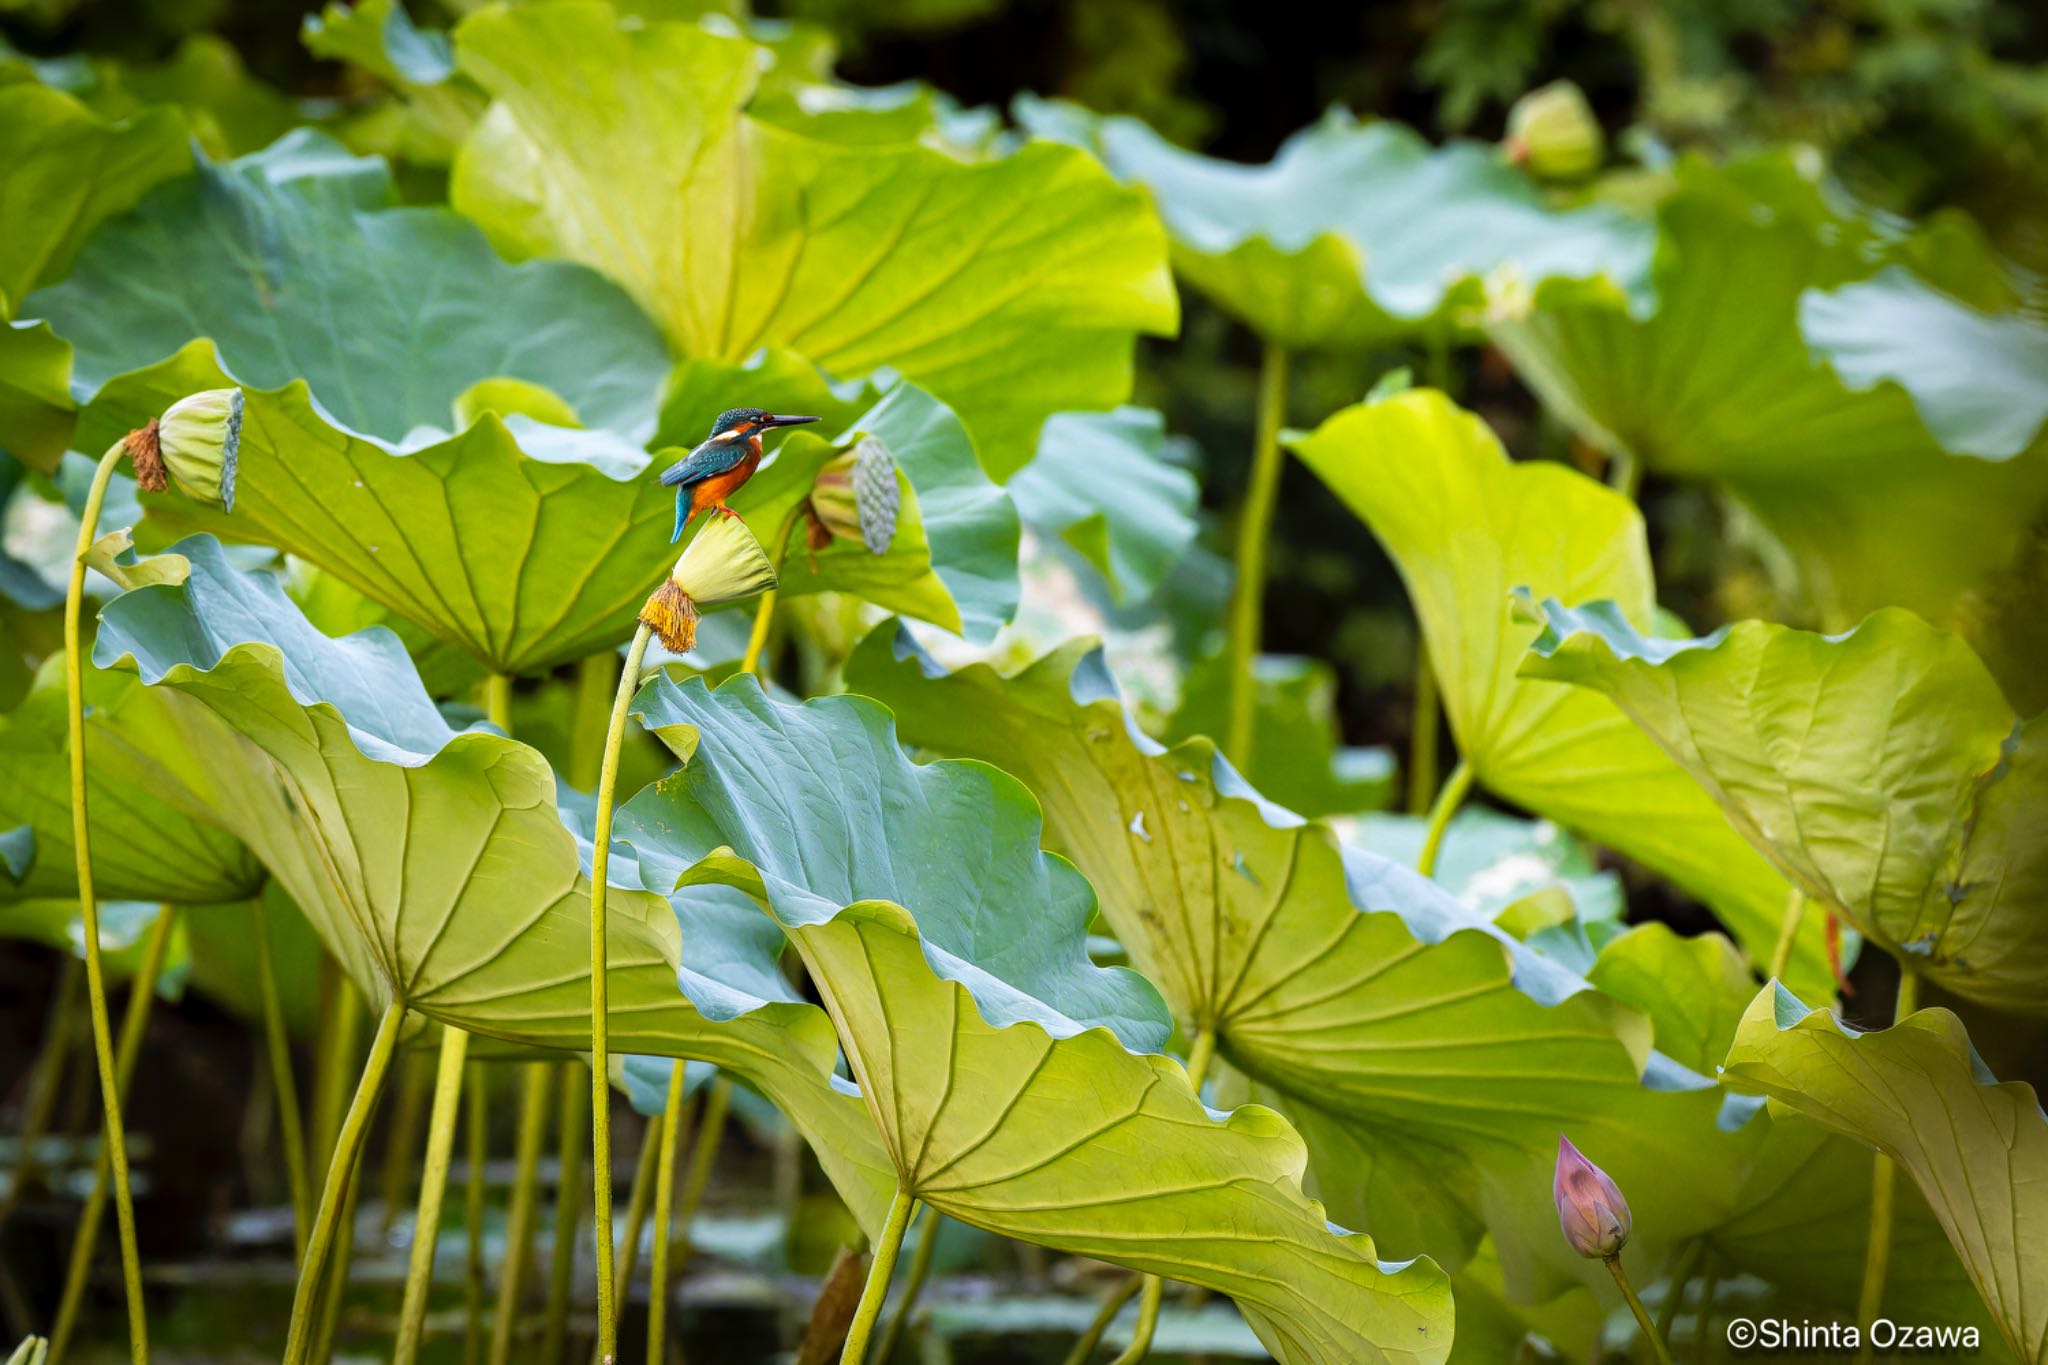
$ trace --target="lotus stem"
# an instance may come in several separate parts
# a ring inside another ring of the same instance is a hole
[[[146,1316],[126,1148],[126,1137],[121,1115],[99,939],[99,919],[92,878],[87,800],[81,617],[87,554],[93,545],[111,476],[128,451],[125,437],[113,445],[100,460],[83,507],[67,592],[63,631],[67,693],[67,723],[73,834],[93,1044],[104,1116],[105,1143],[111,1162],[133,1365],[146,1365],[148,1354]]]
[[[894,1197],[882,1230],[876,1241],[868,1274],[840,1356],[840,1365],[864,1365],[868,1341],[883,1304],[915,1200],[899,1187]]]
[[[1131,1275],[1122,1281],[1104,1301],[1097,1313],[1066,1359],[1065,1365],[1087,1365],[1106,1331],[1130,1299],[1137,1294],[1147,1277],[1140,1275]]]
[[[1618,450],[1607,457],[1607,486],[1633,503],[1636,499],[1636,493],[1643,487],[1643,463],[1627,450]]]
[[[756,674],[767,643],[779,592],[777,588],[770,588],[761,594],[747,645],[741,664],[741,672]],[[788,541],[796,526],[803,504],[800,500],[784,518],[767,550],[779,584],[782,566],[785,560]]]
[[[1696,1317],[1692,1357],[1696,1365],[1705,1365],[1710,1355],[1710,1330],[1719,1275],[1719,1265],[1716,1257],[1710,1250],[1705,1261],[1701,1281],[1700,1305]]]
[[[48,1009],[41,1043],[31,1069],[31,1078],[18,1137],[17,1158],[4,1200],[0,1200],[0,1228],[4,1226],[17,1206],[27,1183],[33,1179],[40,1165],[36,1152],[49,1128],[70,1052],[73,1018],[84,979],[83,964],[77,956],[67,952],[62,954],[58,978]]]
[[[509,1359],[531,1253],[536,1200],[539,1155],[545,1130],[552,1065],[548,1062],[528,1062],[522,1067],[522,1087],[515,1147],[516,1173],[507,1219],[506,1252],[500,1270],[499,1296],[490,1345],[489,1365],[505,1365]]]
[[[1687,1285],[1700,1266],[1706,1253],[1706,1240],[1702,1235],[1688,1243],[1669,1280],[1669,1286],[1656,1318],[1656,1333],[1669,1348],[1673,1326],[1682,1308]]]
[[[1254,759],[1256,692],[1254,672],[1260,648],[1268,546],[1284,458],[1277,439],[1286,409],[1288,356],[1283,349],[1269,344],[1265,350],[1260,374],[1251,478],[1239,533],[1229,646],[1230,701],[1227,755],[1243,770],[1250,773]]]
[[[899,1302],[880,1339],[875,1355],[878,1365],[885,1365],[891,1358],[930,1274],[943,1215],[927,1206],[920,1224],[920,1230],[907,1281],[899,1298]]]
[[[398,1213],[406,1197],[409,1179],[419,1143],[420,1129],[434,1085],[435,1062],[423,1052],[408,1052],[400,1062],[397,1101],[385,1140],[379,1186],[378,1241],[388,1244]]]
[[[1637,1322],[1654,1360],[1660,1365],[1672,1365],[1671,1358],[1662,1339],[1633,1287],[1617,1253],[1603,1258]]]
[[[350,1170],[343,1192],[340,1216],[318,1309],[318,1324],[310,1357],[311,1365],[328,1365],[332,1358],[342,1307],[345,1300],[357,1222],[356,1215],[361,1193],[361,1155]]]
[[[1111,1365],[1136,1365],[1148,1355],[1155,1332],[1163,1296],[1164,1281],[1156,1275],[1147,1275],[1140,1296],[1140,1306],[1130,1345],[1112,1361]]]
[[[1790,889],[1778,937],[1769,966],[1768,979],[1781,981],[1787,968],[1803,920],[1807,898],[1802,888],[1795,884]]]
[[[623,665],[605,739],[597,791],[591,878],[591,1108],[594,1230],[596,1246],[598,1293],[597,1355],[601,1362],[616,1361],[616,1302],[614,1297],[609,1118],[609,1076],[606,905],[613,808],[621,746],[632,698],[637,689],[642,662],[652,631],[644,622],[637,627]]]
[[[103,1140],[95,1168],[94,1181],[80,1216],[51,1338],[50,1360],[61,1360],[74,1331],[104,1215],[112,1148]],[[116,1051],[115,1071],[118,1096],[126,1096],[151,1010],[175,918],[175,910],[167,904],[159,910],[131,985]]]
[[[364,1012],[364,1001],[331,958],[326,960],[333,972],[329,1009],[325,1011],[321,1053],[317,1066],[309,1164],[325,1170],[330,1165],[345,1104],[348,1077],[356,1068],[355,1056]]]
[[[404,1009],[395,998],[383,1011],[353,1097],[339,1127],[304,1257],[301,1261],[285,1355],[285,1365],[304,1365],[313,1347],[314,1312],[346,1205],[351,1205],[350,1190],[367,1131],[396,1050]]]
[[[444,1029],[436,1075],[425,1157],[393,1361],[394,1365],[410,1365],[417,1357],[432,1278],[441,1215],[461,1097],[469,1037],[462,1029]]]
[[[1418,643],[1414,680],[1414,701],[1411,720],[1406,808],[1410,814],[1425,814],[1437,789],[1438,777],[1438,734],[1441,709],[1434,669],[1425,643]]]
[[[311,1194],[301,1113],[287,1033],[276,978],[268,911],[260,896],[250,903],[267,1056],[277,1107],[288,1184],[293,1209],[295,1255],[303,1258],[311,1215]]]
[[[686,1064],[678,1059],[672,1062],[666,1093],[655,1180],[654,1211],[654,1234],[651,1255],[646,1361],[656,1365],[664,1360],[665,1319],[670,1287],[670,1230],[673,1206],[676,1139],[686,1079]]]
[[[1861,1344],[1857,1359],[1860,1365],[1865,1365],[1874,1358],[1875,1345],[1871,1329],[1880,1312],[1887,1281],[1893,1230],[1896,1190],[1896,1163],[1887,1155],[1879,1151],[1873,1160],[1871,1208],[1865,1260],[1859,1296],[1858,1317]],[[1916,1009],[1918,979],[1914,971],[1902,961],[1893,1019],[1894,1028]]]
[[[682,1254],[673,1259],[678,1270],[692,1252],[691,1230],[721,1144],[730,1110],[731,1082],[721,1073],[710,1082],[677,1214]]]
[[[466,1170],[464,1215],[466,1244],[464,1365],[479,1365],[485,1341],[482,1324],[485,1287],[483,1228],[486,1199],[485,1175],[488,1156],[489,1118],[489,1069],[472,1063],[465,1091],[465,1140]]]
[[[616,687],[619,659],[615,651],[607,649],[585,657],[578,665],[569,743],[568,780],[577,791],[593,791],[601,775],[603,745],[608,723],[611,697]]]
[[[1470,790],[1473,776],[1469,763],[1462,758],[1446,780],[1431,809],[1423,847],[1417,861],[1417,872],[1426,877],[1433,876],[1445,835],[1452,817]]]
[[[624,1303],[627,1289],[633,1282],[633,1272],[640,1266],[640,1240],[647,1230],[647,1208],[654,1200],[654,1183],[657,1177],[656,1166],[662,1159],[662,1144],[672,1130],[680,1144],[682,1131],[689,1127],[689,1100],[685,1101],[673,1124],[665,1114],[655,1114],[640,1131],[640,1158],[633,1163],[633,1187],[626,1197],[626,1225],[619,1233],[619,1262],[612,1270],[612,1292]],[[672,1148],[668,1154],[672,1165],[675,1154]]]
[[[573,1059],[558,1063],[559,1087],[557,1119],[558,1177],[541,1361],[563,1360],[569,1310],[572,1295],[576,1233],[580,1216],[582,1147],[588,1091]]]

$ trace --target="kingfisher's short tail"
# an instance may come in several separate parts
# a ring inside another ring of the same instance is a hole
[[[677,489],[675,516],[671,539],[672,544],[678,540],[698,509],[692,507],[691,490],[686,486]]]

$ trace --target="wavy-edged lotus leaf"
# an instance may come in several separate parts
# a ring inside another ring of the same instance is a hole
[[[1524,820],[1482,806],[1466,806],[1452,817],[1443,835],[1432,879],[1472,910],[1490,919],[1498,919],[1509,906],[1547,888],[1561,888],[1570,898],[1573,918],[1583,923],[1617,924],[1625,915],[1625,897],[1617,874],[1599,868],[1593,850],[1582,840],[1548,820]],[[1421,816],[1376,812],[1340,826],[1353,843],[1398,863],[1414,866],[1426,841],[1428,820]],[[1688,1058],[1685,1064],[1708,1075],[1710,1068]]]
[[[184,124],[173,110],[150,110],[124,121],[104,120],[69,95],[27,80],[0,87],[0,145],[8,149],[0,168],[0,318],[21,314],[22,299],[34,288],[63,274],[83,240],[105,219],[131,206],[160,181],[182,174],[192,164]]]
[[[68,448],[77,418],[69,386],[70,351],[48,324],[40,321],[0,321],[0,446],[25,463],[44,469],[54,468]]]
[[[1461,142],[1435,150],[1405,126],[1385,121],[1361,125],[1341,109],[1288,139],[1267,166],[1248,166],[1212,159],[1176,147],[1137,118],[1097,116],[1073,104],[1024,96],[1014,112],[1030,133],[1091,149],[1118,178],[1147,188],[1172,235],[1174,266],[1185,279],[1272,344],[1288,348],[1371,343],[1462,323],[1456,315],[1482,301],[1482,278],[1504,272],[1522,281],[1603,276],[1624,287],[1646,274],[1653,233],[1613,205],[1553,209],[1538,186],[1489,147]]]
[[[1292,448],[1370,528],[1396,563],[1418,616],[1459,753],[1486,789],[1657,871],[1714,909],[1754,959],[1770,960],[1789,892],[1785,881],[1744,839],[1694,781],[1610,701],[1518,675],[1515,670],[1538,626],[1515,619],[1509,593],[1520,587],[1572,601],[1611,598],[1647,629],[1654,607],[1654,586],[1641,515],[1628,499],[1560,464],[1512,461],[1482,421],[1433,390],[1416,390],[1345,409],[1312,433],[1290,437]],[[1829,979],[1818,922],[1804,926],[1789,976],[1819,991]]]
[[[1019,777],[1043,802],[1049,840],[1080,867],[1099,892],[1103,916],[1145,975],[1161,987],[1185,1032],[1214,1029],[1218,1056],[1252,1082],[1251,1096],[1286,1112],[1308,1140],[1314,1189],[1341,1221],[1365,1228],[1386,1251],[1460,1265],[1491,1229],[1518,1298],[1542,1302],[1574,1278],[1596,1284],[1598,1267],[1572,1256],[1558,1236],[1547,1184],[1558,1130],[1566,1127],[1638,1202],[1638,1257],[1726,1214],[1743,1141],[1715,1130],[1720,1098],[1712,1083],[1652,1053],[1648,1021],[1513,940],[1429,882],[1263,800],[1201,738],[1164,750],[1131,727],[1097,652],[1077,641],[1008,678],[981,664],[943,675],[904,635],[884,629],[862,644],[848,666],[848,685],[895,708],[905,739],[938,752],[994,761]]]
[[[1830,637],[1759,621],[1737,623],[1702,639],[1645,639],[1611,602],[1570,609],[1550,600],[1541,606],[1546,623],[1521,671],[1528,676],[1576,684],[1606,694],[1699,783],[1751,842],[1801,888],[1951,991],[2007,1009],[2039,1014],[2048,953],[2039,918],[2048,895],[2048,722],[2021,723],[1990,674],[1964,641],[1896,608],[1875,613],[1852,632]]]
[[[826,698],[795,706],[767,698],[751,678],[734,678],[715,691],[657,675],[635,702],[640,718],[687,760],[682,771],[628,806],[643,863],[656,845],[697,885],[752,894],[796,946],[845,1043],[850,1067],[906,1193],[963,1223],[1201,1285],[1231,1295],[1269,1348],[1284,1362],[1443,1361],[1450,1347],[1448,1283],[1433,1264],[1383,1265],[1366,1237],[1335,1231],[1299,1186],[1305,1154],[1280,1115],[1253,1105],[1224,1116],[1208,1113],[1178,1063],[1158,1052],[1171,1027],[1159,995],[1135,972],[1091,965],[1084,946],[1094,895],[1070,863],[1041,851],[1039,806],[1019,782],[982,763],[913,764],[898,745],[888,713],[862,698]]]
[[[504,375],[542,385],[566,401],[584,425],[643,439],[650,433],[669,360],[659,332],[624,293],[592,269],[559,260],[509,265],[496,256],[476,226],[447,209],[395,207],[391,174],[382,159],[353,157],[326,135],[302,128],[260,152],[225,163],[201,163],[194,174],[157,188],[129,213],[106,224],[86,243],[67,278],[27,300],[24,314],[47,319],[74,348],[72,387],[82,402],[116,375],[162,361],[196,338],[209,339],[233,382],[260,389],[305,380],[328,416],[344,429],[390,443],[448,429],[457,397],[478,380]]]
[[[251,854],[235,838],[196,819],[179,795],[205,760],[203,752],[182,744],[160,698],[152,696],[129,677],[86,671],[87,807],[95,889],[104,898],[200,904],[246,898],[261,884],[263,874]],[[61,658],[52,656],[40,671],[35,685],[15,711],[0,717],[0,766],[8,776],[0,785],[0,827],[33,830],[32,857],[15,878],[0,878],[0,899],[77,896],[64,683]]]
[[[2048,1199],[2048,1119],[2031,1085],[1997,1082],[1978,1059],[1960,1019],[1945,1009],[1925,1009],[1885,1030],[1866,1033],[1849,1029],[1828,1010],[1811,1010],[1775,983],[1759,993],[1744,1016],[1723,1073],[1731,1084],[1760,1091],[1781,1104],[1887,1154],[1910,1174],[1945,1231],[2015,1356],[2031,1365],[2048,1360]]]
[[[2025,363],[2012,346],[2040,329],[1975,316],[1960,303],[1906,288],[1886,267],[1914,250],[1892,224],[1841,208],[1786,155],[1774,155],[1719,168],[1688,158],[1661,207],[1651,309],[1598,285],[1555,279],[1497,305],[1489,332],[1544,401],[1586,438],[1670,477],[1713,480],[1745,502],[1794,556],[1808,591],[1833,625],[1845,625],[1880,605],[1901,605],[1940,620],[1964,593],[2012,561],[2024,532],[2048,503],[2048,442],[2004,460],[1974,457],[2010,451],[2025,412],[2038,405],[2039,377],[2014,392],[1997,388],[1995,414],[1979,406],[1987,381]],[[1978,251],[1950,268],[1982,276],[1999,269]],[[1878,288],[1844,289],[1877,276]]]
[[[1162,231],[1139,195],[1118,185],[1087,155],[1042,145],[972,164],[920,145],[852,146],[806,137],[742,113],[759,72],[751,44],[692,25],[656,22],[629,29],[601,5],[556,4],[473,14],[456,31],[457,60],[497,101],[457,159],[452,198],[510,251],[560,254],[600,268],[628,288],[685,357],[740,361],[764,346],[792,349],[840,378],[893,368],[946,403],[967,423],[992,474],[1003,479],[1031,458],[1040,425],[1052,412],[1109,408],[1129,396],[1134,335],[1173,330],[1178,319]]]
[[[357,591],[502,673],[532,672],[586,655],[630,633],[634,616],[677,557],[669,542],[673,498],[644,473],[648,456],[604,437],[487,412],[460,434],[407,450],[333,425],[302,381],[274,391],[246,389],[236,506],[229,516],[170,493],[147,498],[151,522],[265,542],[320,566]],[[899,383],[856,418],[856,428],[883,436],[917,493],[924,540],[880,570],[844,555],[822,555],[816,576],[799,556],[790,556],[787,591],[874,590],[900,585],[888,604],[985,637],[1014,609],[1015,509],[981,472],[964,430],[939,404]],[[119,377],[99,393],[80,427],[85,438],[108,443],[187,393],[228,382],[203,341],[161,364]],[[805,493],[815,469],[804,461],[768,464],[732,501],[758,533],[770,532]]]
[[[1147,599],[1188,550],[1196,534],[1200,486],[1190,468],[1170,458],[1163,415],[1147,409],[1125,407],[1106,413],[1057,413],[1044,424],[1035,456],[1005,484],[1025,520],[1036,530],[1059,538],[1103,575],[1113,601],[1123,605]]]
[[[446,33],[416,26],[400,0],[364,0],[354,6],[329,2],[318,14],[306,16],[301,25],[301,40],[311,54],[357,66],[393,84],[428,86],[447,81],[456,71],[452,49]]]
[[[575,837],[559,817],[554,776],[538,752],[487,729],[452,730],[428,697],[396,637],[377,627],[336,640],[313,630],[270,576],[235,572],[209,536],[179,544],[192,569],[185,584],[129,591],[104,609],[96,658],[137,671],[205,757],[198,797],[222,825],[242,837],[310,919],[323,943],[378,1008],[397,1002],[436,1022],[521,1046],[584,1050],[589,1046],[589,884]],[[830,1080],[838,1051],[829,1020],[816,1008],[721,985],[701,1009],[679,961],[678,919],[664,900],[628,882],[609,895],[611,1040],[619,1051],[694,1057],[727,1067],[767,1093],[813,1143],[834,1183],[871,1228],[880,1223],[888,1169],[854,1098]],[[747,978],[774,971],[772,958]]]

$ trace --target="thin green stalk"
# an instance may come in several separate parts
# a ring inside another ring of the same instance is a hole
[[[1250,772],[1254,760],[1256,684],[1253,677],[1260,648],[1268,545],[1284,459],[1277,437],[1285,415],[1287,388],[1287,352],[1268,344],[1263,357],[1259,385],[1251,479],[1239,533],[1229,646],[1230,702],[1227,754],[1244,771]]]
[[[466,1244],[464,1365],[479,1365],[485,1341],[482,1324],[485,1293],[485,1271],[483,1229],[486,1200],[486,1176],[489,1130],[489,1067],[473,1063],[466,1083],[464,1115],[466,1170],[464,1215]]]
[[[667,1165],[673,1166],[674,1144],[665,1142],[669,1132],[681,1132],[688,1128],[688,1101],[676,1123],[664,1123],[664,1115],[654,1115],[644,1126],[624,1223],[620,1231],[620,1251],[615,1263],[614,1290],[616,1301],[625,1302],[637,1265],[640,1242],[644,1232],[657,1178],[656,1169],[667,1145]],[[593,1365],[602,1365],[592,1355]]]
[[[1859,1296],[1858,1317],[1862,1345],[1857,1358],[1860,1365],[1873,1359],[1875,1348],[1871,1329],[1880,1312],[1887,1281],[1893,1230],[1896,1190],[1896,1164],[1881,1151],[1873,1161],[1871,1210],[1864,1268]],[[1893,1021],[1894,1026],[1911,1015],[1917,1006],[1917,974],[1902,961]]]
[[[875,1244],[868,1275],[840,1356],[840,1365],[863,1365],[870,1336],[883,1303],[915,1200],[899,1188],[894,1197],[883,1228]]]
[[[1656,1321],[1657,1336],[1669,1347],[1672,1329],[1684,1301],[1686,1288],[1706,1255],[1706,1239],[1700,1236],[1688,1243],[1669,1280],[1669,1287],[1660,1306]]]
[[[365,1010],[364,1002],[343,971],[335,965],[332,987],[322,1019],[321,1051],[316,1063],[315,1092],[311,1130],[309,1136],[309,1169],[329,1170],[347,1098],[349,1078],[358,1071],[356,1057]]]
[[[574,1059],[558,1063],[559,1079],[557,1122],[558,1176],[548,1292],[541,1360],[550,1362],[563,1360],[569,1310],[571,1303],[577,1226],[580,1218],[582,1146],[588,1089]]]
[[[317,1325],[309,1358],[310,1365],[328,1365],[332,1358],[352,1260],[358,1208],[362,1186],[362,1160],[361,1153],[347,1175],[338,1223],[325,1281],[317,1307]]]
[[[893,1357],[897,1344],[929,1277],[943,1217],[936,1209],[926,1208],[920,1224],[920,1231],[906,1283],[897,1306],[877,1346],[875,1358],[879,1365],[884,1365]]]
[[[528,1062],[522,1067],[522,1086],[515,1151],[516,1174],[507,1217],[506,1250],[500,1270],[499,1295],[490,1344],[489,1365],[507,1365],[520,1307],[531,1249],[535,1210],[539,1156],[545,1131],[551,1066],[549,1062]]]
[[[108,1188],[111,1150],[103,1135],[92,1186],[80,1215],[51,1339],[50,1359],[60,1361],[69,1345],[84,1292],[103,1219]],[[117,1095],[124,1098],[129,1087],[165,958],[177,912],[167,904],[160,908],[133,978],[117,1044],[115,1064]]]
[[[1710,1251],[1705,1262],[1701,1282],[1700,1306],[1697,1313],[1692,1355],[1695,1365],[1705,1365],[1710,1356],[1711,1326],[1720,1269],[1717,1257]]]
[[[654,1235],[651,1254],[646,1360],[654,1365],[663,1361],[666,1312],[670,1290],[670,1228],[673,1211],[675,1154],[686,1076],[686,1064],[679,1060],[673,1062],[666,1092],[654,1200]]]
[[[493,672],[487,675],[484,685],[485,708],[487,719],[507,735],[511,735],[510,712],[512,681],[509,675]]]
[[[677,1214],[678,1241],[682,1250],[673,1260],[678,1270],[692,1249],[691,1229],[718,1154],[730,1109],[731,1087],[729,1080],[721,1073],[710,1082]]]
[[[1410,814],[1426,813],[1437,788],[1439,759],[1438,746],[1441,707],[1434,671],[1426,645],[1418,643],[1414,682],[1414,703],[1412,711],[1406,807]]]
[[[1446,780],[1431,809],[1424,844],[1417,862],[1417,871],[1426,877],[1432,876],[1450,820],[1470,790],[1474,776],[1468,763],[1462,757]]]
[[[31,1078],[24,1106],[16,1163],[4,1201],[0,1201],[0,1227],[4,1227],[21,1199],[25,1186],[35,1178],[40,1165],[36,1151],[50,1127],[70,1051],[73,1017],[84,981],[83,961],[68,952],[62,955],[57,984],[53,991],[38,1052],[31,1068]]]
[[[94,542],[107,488],[117,465],[127,456],[126,438],[117,442],[101,457],[83,507],[65,605],[64,630],[68,747],[73,834],[94,1051],[104,1115],[105,1146],[110,1153],[129,1328],[130,1352],[134,1365],[146,1365],[149,1349],[124,1128],[121,1115],[99,938],[99,918],[92,878],[87,798],[81,621],[86,556]]]
[[[385,1139],[379,1185],[378,1241],[388,1245],[399,1211],[406,1199],[408,1184],[419,1148],[420,1133],[434,1085],[435,1060],[420,1051],[407,1052],[400,1063],[397,1100]]]
[[[1795,884],[1790,890],[1780,929],[1769,966],[1768,978],[1772,980],[1782,980],[1791,956],[1804,915],[1807,898],[1802,888]]]
[[[304,1257],[301,1261],[285,1355],[285,1365],[304,1365],[314,1344],[314,1309],[327,1273],[330,1256],[345,1207],[353,1204],[350,1194],[355,1169],[398,1042],[404,1009],[395,998],[383,1011],[353,1098],[339,1127]]]
[[[464,1030],[444,1029],[437,1069],[428,1134],[393,1365],[410,1365],[417,1357],[431,1284],[441,1216],[461,1098],[469,1036]]]
[[[1672,1365],[1669,1353],[1622,1266],[1620,1255],[1616,1254],[1605,1258],[1605,1263],[1624,1296],[1654,1359],[1660,1365]]]
[[[779,592],[772,588],[761,594],[740,671],[750,674],[756,674],[767,643]],[[788,541],[793,533],[803,505],[800,501],[784,518],[767,550],[778,580],[786,555]]]
[[[568,779],[577,791],[593,791],[601,773],[602,755],[612,695],[616,687],[620,661],[616,653],[608,649],[588,656],[579,663],[573,703],[569,748]]]
[[[1634,455],[1624,450],[1618,450],[1610,455],[1606,475],[1607,485],[1632,501],[1637,498],[1642,476],[1642,464]]]
[[[1147,1276],[1142,1288],[1139,1311],[1132,1340],[1123,1352],[1113,1359],[1111,1365],[1135,1365],[1148,1355],[1155,1332],[1163,1296],[1164,1282],[1159,1276]]]
[[[1133,1274],[1127,1278],[1106,1298],[1095,1316],[1066,1359],[1065,1365],[1087,1365],[1107,1330],[1128,1301],[1139,1292],[1147,1277]]]
[[[591,1108],[594,1229],[597,1259],[598,1317],[597,1355],[602,1362],[617,1359],[613,1271],[611,1152],[609,1130],[608,965],[606,903],[614,796],[622,741],[651,629],[643,622],[634,634],[622,671],[607,729],[597,790],[591,881]]]
[[[288,1183],[293,1210],[295,1255],[304,1255],[311,1213],[311,1191],[300,1108],[287,1033],[275,973],[268,912],[260,896],[250,901],[250,905],[267,1055],[277,1108]]]

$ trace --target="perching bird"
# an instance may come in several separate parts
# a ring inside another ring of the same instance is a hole
[[[761,434],[770,429],[818,421],[816,416],[776,415],[757,408],[735,408],[718,415],[709,438],[661,474],[660,485],[677,487],[677,505],[672,544],[697,514],[709,508],[733,518],[736,516],[724,501],[749,480],[763,458]]]

